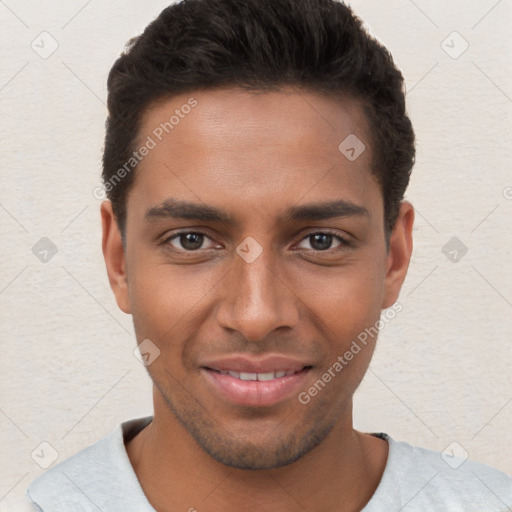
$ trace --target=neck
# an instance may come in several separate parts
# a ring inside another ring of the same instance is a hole
[[[361,510],[373,494],[381,478],[387,458],[387,442],[372,436],[355,431],[352,426],[352,403],[347,407],[348,411],[333,428],[325,440],[297,461],[284,467],[266,470],[244,470],[226,466],[216,461],[201,448],[183,427],[164,403],[155,394],[155,412],[153,422],[127,444],[127,452],[135,472],[149,501],[158,512],[180,510],[221,512],[230,509],[257,509],[262,512],[272,511],[293,512],[297,510],[320,510],[333,509],[347,511]]]

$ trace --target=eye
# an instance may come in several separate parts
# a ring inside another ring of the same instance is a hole
[[[194,231],[192,232],[183,232],[175,234],[165,239],[163,243],[171,246],[171,247],[180,251],[185,251],[189,252],[196,251],[200,249],[209,249],[215,246],[209,236],[201,232]],[[211,247],[202,247],[206,239],[213,243]]]
[[[299,245],[299,248],[312,249],[316,251],[324,251],[349,244],[342,237],[326,232],[319,232],[317,233],[313,233],[303,238]],[[310,240],[310,247],[301,246],[306,240]],[[332,247],[333,242],[338,244]]]

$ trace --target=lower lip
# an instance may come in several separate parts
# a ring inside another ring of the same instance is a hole
[[[238,405],[254,407],[261,407],[274,405],[297,393],[307,376],[310,368],[306,368],[292,375],[282,377],[267,381],[245,381],[205,368],[201,368],[201,372],[213,388],[229,401]]]

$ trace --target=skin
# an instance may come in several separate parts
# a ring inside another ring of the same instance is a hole
[[[141,142],[192,96],[199,104],[141,161],[128,196],[125,249],[109,201],[102,203],[103,249],[110,283],[120,309],[132,315],[138,344],[149,338],[162,352],[147,368],[154,384],[154,420],[126,446],[128,455],[147,498],[157,511],[190,510],[215,512],[230,509],[267,511],[357,511],[367,503],[377,487],[387,462],[387,442],[352,428],[352,396],[367,370],[375,345],[375,337],[305,406],[294,395],[270,407],[244,407],[225,400],[208,384],[200,369],[203,358],[234,354],[282,354],[307,360],[312,367],[299,391],[307,391],[366,328],[376,325],[382,309],[390,307],[397,299],[408,268],[412,247],[413,207],[405,201],[386,249],[382,192],[371,170],[371,149],[368,127],[360,106],[355,99],[335,99],[287,87],[278,92],[251,93],[237,89],[200,91],[155,102],[145,113],[139,136]],[[171,198],[219,208],[234,221],[183,219],[163,215],[146,218],[146,213]],[[363,207],[367,212],[320,219],[289,220],[283,216],[288,208],[342,200]],[[337,147],[352,132],[366,144],[366,150],[351,163]],[[262,254],[249,264],[235,250],[249,236],[261,246]],[[179,230],[201,231],[209,236],[197,239],[169,238]],[[319,243],[311,235],[327,232],[336,236]]]

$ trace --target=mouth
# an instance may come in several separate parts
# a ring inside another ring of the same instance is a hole
[[[297,371],[295,370],[281,370],[266,372],[260,372],[256,373],[252,372],[239,372],[231,370],[218,370],[211,368],[204,368],[206,369],[224,375],[228,375],[234,378],[244,381],[269,381],[281,378],[288,376],[294,375],[304,370],[311,368],[311,366],[307,366],[302,369]]]
[[[302,386],[313,367],[310,365],[278,357],[258,361],[241,358],[232,358],[206,364],[200,368],[200,372],[211,392],[217,397],[231,404],[249,407],[266,407],[278,404],[297,394]]]

